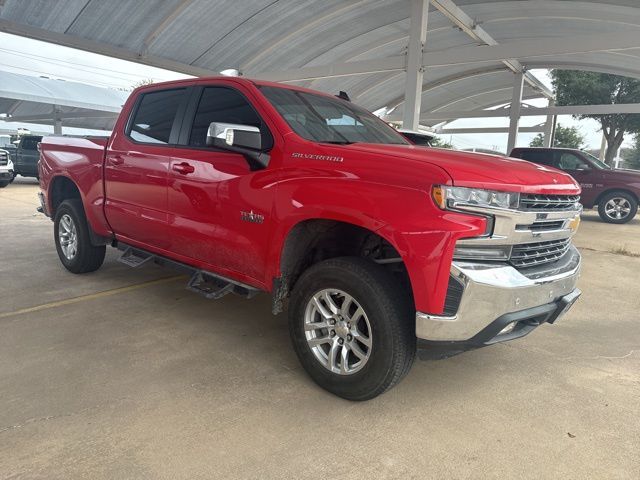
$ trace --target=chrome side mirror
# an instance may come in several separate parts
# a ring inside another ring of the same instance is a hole
[[[259,128],[254,126],[238,124],[212,122],[208,129],[206,144],[212,146],[233,151],[238,151],[235,149],[248,149],[258,151],[262,148],[261,134]]]

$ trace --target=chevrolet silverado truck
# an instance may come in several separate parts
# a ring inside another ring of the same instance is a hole
[[[524,336],[543,323],[554,323],[581,294],[576,287],[581,259],[571,240],[580,219],[579,186],[568,174],[524,161],[416,146],[374,115],[346,100],[312,90],[241,78],[222,77],[184,80],[141,87],[130,95],[110,137],[49,137],[42,139],[39,165],[41,210],[54,220],[54,242],[61,262],[72,273],[94,272],[103,263],[106,245],[121,249],[120,261],[135,268],[150,261],[189,273],[187,288],[214,300],[232,292],[249,298],[260,292],[270,292],[274,314],[288,307],[290,337],[300,362],[313,380],[332,393],[351,400],[371,399],[398,383],[409,370],[418,350],[421,357],[439,358]]]
[[[587,152],[575,149],[530,147],[531,148],[514,148],[511,153],[511,157],[524,159],[539,164],[553,167],[569,173],[580,185],[582,190],[581,203],[586,208],[592,208],[597,206],[600,218],[605,222],[617,224],[623,224],[632,220],[637,213],[640,196],[640,170],[614,169]]]

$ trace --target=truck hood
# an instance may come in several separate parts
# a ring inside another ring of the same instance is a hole
[[[601,172],[605,179],[614,180],[620,180],[630,182],[636,182],[640,181],[640,170],[624,169],[613,169],[611,170],[602,170]]]
[[[576,194],[580,192],[580,188],[576,181],[569,175],[556,169],[531,163],[527,161],[496,155],[466,152],[410,145],[397,145],[358,143],[346,146],[348,150],[352,149],[367,153],[390,156],[437,165],[446,171],[452,179],[453,185],[459,186],[528,193],[555,194]]]

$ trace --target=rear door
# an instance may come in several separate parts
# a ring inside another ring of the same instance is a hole
[[[188,88],[174,88],[163,90],[155,90],[141,94],[138,98],[124,132],[116,132],[106,155],[104,172],[105,186],[105,215],[118,238],[140,246],[167,249],[170,243],[167,232],[167,192],[168,172],[171,161],[172,146],[176,144],[188,95]]]
[[[233,87],[224,85],[194,86],[181,135],[181,148],[175,150],[169,173],[168,203],[169,207],[169,234],[171,241],[171,251],[209,265],[211,269],[241,279],[235,272],[263,281],[268,234],[272,221],[270,215],[275,193],[274,182],[269,180],[272,175],[268,169],[252,171],[244,155],[206,146],[207,131],[211,121],[255,126],[261,129],[263,148],[268,151],[273,142],[270,129],[243,92]]]

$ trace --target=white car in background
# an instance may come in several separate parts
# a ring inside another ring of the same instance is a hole
[[[14,178],[14,167],[13,163],[10,158],[9,152],[5,150],[0,150],[0,188],[4,188],[12,182]]]

